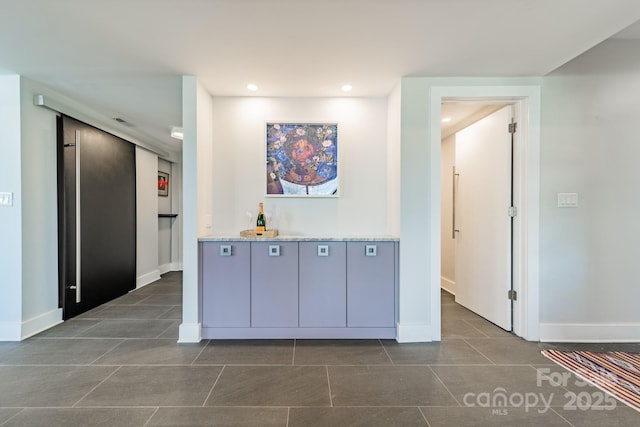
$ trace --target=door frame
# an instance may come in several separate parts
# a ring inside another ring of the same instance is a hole
[[[441,151],[441,102],[446,101],[468,101],[513,103],[515,107],[515,115],[519,124],[514,152],[514,197],[516,201],[517,214],[514,224],[513,264],[514,290],[519,294],[513,306],[513,333],[530,341],[539,341],[539,222],[540,200],[540,86],[435,86],[431,88],[429,100],[430,128],[429,203],[433,210],[429,227],[431,239],[430,257],[431,273],[430,281],[431,305],[430,309],[433,340],[441,340],[441,297],[440,293],[441,273],[441,178],[440,173]]]

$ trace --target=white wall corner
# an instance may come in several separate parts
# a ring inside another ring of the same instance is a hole
[[[201,323],[182,323],[179,327],[179,336],[178,343],[197,343],[201,341]]]
[[[166,264],[160,265],[158,269],[160,274],[161,275],[162,275],[175,270],[172,270],[172,263],[168,263]]]
[[[39,333],[54,326],[63,322],[62,317],[62,308],[58,308],[22,322],[20,336],[20,340],[23,340]]]
[[[400,343],[429,342],[433,342],[433,337],[431,325],[415,323],[397,323],[397,332],[396,341]]]
[[[540,342],[547,342],[640,342],[640,323],[610,324],[566,324],[540,323]]]
[[[136,289],[138,289],[149,284],[161,279],[161,272],[159,268],[152,271],[137,277],[136,282]]]
[[[0,342],[9,341],[21,341],[21,326],[20,322],[0,322]]]
[[[443,276],[441,276],[441,288],[450,293],[455,296],[455,281],[453,281]]]

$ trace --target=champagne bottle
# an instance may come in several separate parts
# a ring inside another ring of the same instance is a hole
[[[266,231],[266,223],[263,208],[263,204],[261,201],[259,204],[259,212],[257,217],[256,226],[256,231],[258,234],[262,233]]]

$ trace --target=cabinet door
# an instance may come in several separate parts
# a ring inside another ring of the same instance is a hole
[[[251,327],[298,327],[298,242],[251,242]]]
[[[395,247],[394,242],[347,242],[347,327],[394,327],[395,319]]]
[[[204,327],[250,327],[250,244],[246,242],[202,242],[202,321]]]
[[[299,275],[299,327],[346,327],[346,242],[300,242],[299,247],[300,268]]]

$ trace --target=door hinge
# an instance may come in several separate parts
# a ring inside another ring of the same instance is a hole
[[[516,133],[517,129],[517,122],[513,122],[508,125],[508,131],[511,135],[512,134]]]
[[[513,218],[517,216],[517,208],[514,206],[510,206],[508,209],[508,216]]]
[[[509,290],[508,293],[508,299],[514,301],[518,300],[517,299],[517,291],[513,290]]]

